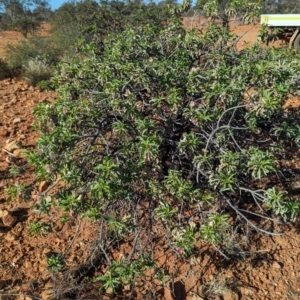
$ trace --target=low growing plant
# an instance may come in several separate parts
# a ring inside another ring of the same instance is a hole
[[[143,273],[144,270],[155,267],[155,265],[152,260],[148,258],[141,255],[135,262],[131,262],[121,259],[118,261],[113,261],[110,266],[108,270],[106,271],[104,275],[96,277],[95,280],[100,282],[103,284],[99,291],[104,291],[111,288],[113,292],[116,293],[117,289],[121,287],[122,285],[127,284],[133,284],[135,277]]]
[[[7,197],[8,201],[11,200],[15,201],[25,192],[25,188],[24,184],[11,184],[5,189],[5,193]]]
[[[35,235],[40,236],[40,235],[44,235],[49,232],[51,231],[51,226],[49,224],[42,222],[30,222],[28,226],[28,230],[29,236]]]
[[[58,253],[54,254],[50,257],[49,257],[47,261],[47,265],[49,269],[55,272],[59,272],[63,269],[64,265],[63,258],[61,254],[56,254]]]
[[[9,174],[15,178],[16,177],[19,175],[21,171],[19,167],[15,166],[12,166],[9,170]]]

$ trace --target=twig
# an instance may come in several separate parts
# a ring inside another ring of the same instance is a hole
[[[13,153],[9,151],[4,148],[2,148],[2,152],[3,151],[12,156],[15,157]]]
[[[215,244],[212,244],[215,250],[219,252],[226,260],[230,260],[230,258],[223,253]]]
[[[80,228],[81,224],[81,220],[79,220],[79,224],[78,225],[75,233],[72,240],[65,250],[62,256],[64,257],[66,253],[70,248],[74,242],[78,234],[78,232]]]
[[[270,217],[264,216],[260,214],[255,213],[247,210],[241,209],[238,210],[246,213],[247,213],[263,218],[271,221],[275,223],[282,224],[283,224],[283,223]]]
[[[210,143],[212,139],[212,138],[216,132],[222,129],[227,129],[244,130],[249,129],[245,127],[232,127],[229,125],[224,125],[219,127],[218,127],[214,129],[212,133],[210,135],[207,141],[206,145],[205,150],[207,150]]]
[[[248,220],[231,202],[225,195],[220,192],[222,196],[230,207],[241,217],[252,227],[259,232],[262,233],[274,236],[281,236],[284,234],[280,233],[273,233],[262,229],[258,227]]]

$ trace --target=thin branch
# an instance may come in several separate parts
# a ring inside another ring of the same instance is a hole
[[[216,132],[222,129],[229,129],[242,130],[246,130],[249,128],[243,127],[232,127],[228,125],[224,125],[219,127],[218,127],[214,129],[212,133],[210,135],[207,141],[206,145],[205,150],[207,150],[210,142],[211,142],[212,138]]]
[[[226,260],[230,260],[230,258],[223,253],[216,245],[212,243],[213,246],[215,250],[219,252]]]
[[[273,218],[269,217],[259,214],[246,210],[242,209],[239,209],[239,211],[247,213],[252,215],[257,216],[261,218],[263,218],[271,221],[275,223],[282,224],[283,224],[283,223]]]
[[[250,222],[248,218],[243,215],[231,202],[225,195],[221,193],[222,196],[230,207],[234,210],[237,214],[238,215],[244,219],[247,223],[248,224],[260,233],[262,233],[274,236],[281,236],[284,234],[280,233],[275,233],[264,230],[258,227],[251,222]]]
[[[63,254],[63,258],[67,252],[73,244],[78,234],[81,224],[81,220],[80,219],[75,233],[72,240],[65,250]]]

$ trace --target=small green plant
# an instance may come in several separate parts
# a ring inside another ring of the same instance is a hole
[[[163,269],[156,267],[154,271],[155,273],[154,278],[158,279],[161,283],[164,288],[166,286],[168,281],[169,281],[171,276],[166,273]]]
[[[155,214],[157,219],[161,219],[164,221],[170,220],[178,211],[178,209],[176,208],[172,208],[169,203],[161,201],[160,200],[159,205],[155,210]]]
[[[196,242],[196,233],[194,224],[192,221],[188,227],[184,228],[174,228],[172,232],[172,235],[174,239],[175,250],[181,255],[191,255],[193,251],[194,247],[194,243]]]
[[[53,254],[52,256],[48,258],[47,263],[48,268],[53,271],[56,272],[60,272],[64,266],[63,257],[61,254]]]
[[[49,196],[45,197],[43,197],[40,202],[35,205],[35,209],[39,211],[41,213],[49,214],[52,204],[52,198]]]
[[[296,218],[300,212],[300,207],[299,202],[289,198],[286,191],[277,191],[273,186],[273,188],[266,190],[264,199],[263,200],[263,201],[269,210],[270,208],[276,215],[280,215],[286,223],[289,219],[290,220],[294,222]]]
[[[53,90],[53,86],[52,85],[51,80],[41,80],[38,84],[39,88],[43,91],[46,91]]]
[[[110,217],[108,220],[108,225],[110,233],[114,233],[113,232],[119,237],[122,237],[123,235],[132,231],[132,226],[133,226],[131,217],[130,215],[126,215],[121,218],[115,217]]]
[[[51,231],[51,227],[48,223],[42,222],[31,222],[28,226],[28,232],[29,236],[35,235],[40,236],[45,234]]]
[[[19,167],[15,166],[13,166],[9,169],[9,173],[12,177],[13,175],[13,178],[16,178],[20,173],[21,172]]]
[[[110,288],[112,289],[115,294],[117,289],[123,285],[128,283],[132,284],[136,276],[140,274],[146,269],[155,267],[155,264],[149,257],[141,255],[137,260],[131,262],[121,259],[118,261],[113,261],[110,266],[108,270],[104,275],[98,277],[94,280],[102,282],[102,286],[99,291],[101,292]]]
[[[228,220],[229,216],[225,214],[224,215],[220,215],[216,213],[213,213],[208,216],[207,222],[201,226],[200,231],[200,235],[203,240],[209,243],[216,244],[220,242],[224,233],[225,233],[229,226]]]
[[[265,24],[263,24],[260,29],[258,33],[258,39],[263,43],[267,44],[267,45],[271,42],[278,40],[281,33],[282,33],[282,29],[278,28],[276,28],[270,31],[268,28],[269,27]]]
[[[20,183],[22,184],[11,184],[5,189],[5,193],[8,201],[11,200],[15,201],[16,200],[25,192],[25,188],[24,184]]]

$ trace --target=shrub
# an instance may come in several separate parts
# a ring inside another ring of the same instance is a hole
[[[55,34],[48,38],[39,37],[28,40],[22,40],[14,45],[8,45],[6,52],[7,64],[10,69],[19,73],[25,73],[25,76],[29,82],[36,84],[42,80],[50,78],[52,73],[51,69],[54,69],[61,59],[74,56],[76,44],[76,40],[73,36],[73,32],[68,32],[62,31]]]
[[[11,76],[11,73],[7,63],[4,60],[0,59],[0,80],[8,77]]]
[[[24,78],[28,83],[32,85],[36,85],[42,81],[45,80],[49,80],[51,77],[53,72],[51,68],[45,61],[38,57],[34,58],[36,59],[30,59],[27,63],[27,64],[23,66],[24,70],[24,75],[23,73]]]
[[[298,94],[300,58],[295,52],[264,48],[258,45],[240,52],[235,49],[235,36],[229,32],[227,27],[221,27],[211,23],[205,33],[184,30],[179,19],[175,18],[167,27],[162,29],[149,25],[136,28],[128,28],[121,34],[110,34],[100,45],[82,43],[77,50],[81,52],[71,63],[64,66],[64,75],[54,78],[58,88],[58,99],[53,105],[41,104],[35,109],[42,135],[38,142],[37,151],[30,154],[29,159],[40,179],[55,180],[57,172],[68,187],[57,193],[57,205],[67,213],[101,221],[99,246],[108,266],[106,275],[97,278],[102,282],[109,278],[115,290],[121,283],[117,277],[120,270],[126,272],[115,263],[111,255],[112,247],[129,236],[134,239],[132,251],[126,258],[126,266],[140,255],[152,254],[151,241],[157,239],[164,240],[173,254],[184,257],[193,253],[199,240],[216,245],[221,242],[231,225],[244,221],[244,225],[264,234],[275,234],[256,221],[257,216],[273,222],[271,212],[288,220],[297,216],[299,209],[291,197],[282,191],[285,187],[276,181],[286,166],[280,162],[287,148],[297,149],[300,135],[297,112],[282,108],[289,94]],[[235,216],[236,223],[229,220]]]
[[[13,45],[11,44],[7,46],[6,55],[5,54],[9,67],[13,69],[22,69],[23,66],[27,64],[28,61],[36,58],[37,57],[46,57],[50,63],[54,63],[58,62],[58,57],[59,53],[57,53],[56,49],[52,42],[50,38],[43,38],[39,37],[28,40],[20,40],[17,44]]]

